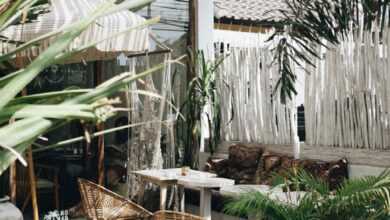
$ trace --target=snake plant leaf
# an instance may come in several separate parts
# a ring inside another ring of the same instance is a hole
[[[21,2],[23,3],[17,6],[16,11],[15,12],[15,8],[7,10],[6,14],[5,12],[1,13],[0,18],[0,32],[7,28],[9,26],[14,22],[24,13],[28,11],[31,6],[32,6],[39,1],[37,0],[26,0]],[[16,4],[15,5],[19,2],[16,2],[12,4]],[[8,13],[9,11],[9,15]]]
[[[0,148],[0,174],[2,174],[9,166],[12,163],[17,159],[18,159],[19,155],[22,155],[26,150],[33,142],[32,139],[31,141],[24,143],[21,144],[14,148],[13,147],[14,151],[18,154],[15,154],[14,152],[7,150],[1,150]]]
[[[3,27],[10,19],[15,13],[18,13],[19,8],[22,4],[25,1],[21,0],[17,0],[12,2],[11,1],[2,3],[5,4],[9,4],[3,6],[7,8],[5,10],[1,12],[0,19],[0,27]]]
[[[100,136],[116,132],[122,130],[135,127],[151,124],[155,124],[162,123],[161,121],[146,121],[148,122],[143,122],[130,124],[117,127],[109,129],[107,129],[103,131],[96,132],[90,135],[92,139]],[[33,153],[37,153],[49,150],[52,150],[67,145],[83,141],[87,138],[84,136],[81,136],[77,137],[61,141],[57,143],[47,146],[41,146],[38,148],[33,150]]]
[[[63,119],[70,120],[79,118],[85,120],[96,120],[97,116],[94,113],[94,106],[85,104],[75,104],[73,105],[18,105],[3,109],[0,113],[0,123],[3,123],[9,121],[9,118],[18,119],[32,117],[37,117],[57,119]]]
[[[34,140],[54,127],[58,127],[64,121],[58,120],[53,120],[37,117],[32,117],[19,120],[11,124],[6,125],[0,128],[0,145],[12,147],[18,149],[25,150],[26,148],[23,144],[32,140]],[[75,104],[92,103],[100,99],[114,95],[118,91],[126,87],[130,83],[134,82],[139,79],[162,69],[165,65],[165,62],[138,74],[133,76],[128,73],[122,74],[123,76],[114,77],[114,78],[87,93],[75,97],[63,103],[62,105]],[[10,157],[13,159],[0,160],[0,175],[17,157]],[[4,155],[0,153],[0,158]],[[7,153],[8,156],[11,155]]]
[[[111,1],[101,5],[88,17],[68,26],[59,29],[55,32],[49,33],[31,41],[25,43],[10,53],[0,57],[4,62],[12,58],[16,53],[35,45],[41,41],[50,37],[56,36],[54,43],[31,63],[25,69],[21,69],[0,79],[0,92],[5,95],[0,97],[0,109],[5,113],[11,110],[6,118],[10,118],[11,112],[13,117],[23,118],[0,128],[0,146],[12,147],[14,151],[0,150],[0,174],[19,156],[24,152],[26,148],[34,142],[36,138],[54,128],[59,128],[74,118],[79,119],[85,117],[87,112],[87,120],[93,120],[104,116],[101,110],[101,106],[97,106],[92,103],[113,95],[131,83],[145,76],[163,68],[165,64],[161,64],[139,74],[133,76],[129,73],[123,74],[91,90],[78,90],[57,92],[34,95],[18,98],[14,97],[46,67],[61,60],[61,58],[67,57],[73,54],[64,52],[72,41],[86,28],[98,18],[105,15],[133,7],[135,8],[145,4],[149,4],[152,0],[140,0],[138,1],[126,1],[126,3],[116,5]],[[81,52],[87,48],[95,45],[100,42],[94,42],[83,47],[73,51],[73,53]],[[113,34],[114,37],[139,27],[132,27],[124,31]],[[157,22],[158,19],[152,19],[145,22],[142,26]],[[18,9],[25,6],[31,6],[25,1]],[[57,105],[49,105],[52,103],[59,104]],[[30,105],[33,103],[39,105]]]
[[[84,94],[91,91],[93,89],[67,89],[69,90],[58,91],[54,92],[42,93],[31,95],[26,96],[18,97],[9,102],[9,104],[5,107],[10,107],[15,105],[28,104],[49,104],[60,103],[66,100],[81,94]]]

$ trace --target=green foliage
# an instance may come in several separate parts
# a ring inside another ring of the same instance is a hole
[[[343,41],[348,34],[353,33],[356,37],[363,31],[370,31],[377,26],[383,32],[390,24],[388,21],[388,12],[390,4],[390,0],[287,0],[283,1],[288,7],[285,9],[274,9],[282,14],[282,19],[274,23],[273,18],[260,22],[275,24],[277,30],[269,39],[269,41],[275,40],[279,42],[275,52],[275,60],[278,64],[280,75],[276,89],[280,89],[281,102],[285,102],[287,98],[291,98],[292,94],[296,92],[294,84],[296,80],[296,75],[292,67],[292,63],[302,67],[304,63],[314,67],[313,57],[319,59],[320,55],[318,51],[318,46],[336,45]]]
[[[7,62],[15,57],[17,53],[30,48],[48,38],[55,36],[55,39],[48,48],[24,68],[8,74],[0,79],[0,132],[0,169],[0,175],[17,158],[24,163],[22,155],[28,146],[34,143],[37,138],[54,128],[57,128],[73,120],[82,120],[87,123],[98,123],[105,120],[116,112],[114,105],[117,101],[107,99],[118,91],[124,88],[130,83],[163,68],[163,63],[134,76],[127,73],[122,74],[93,89],[77,89],[38,94],[22,97],[17,97],[30,82],[44,69],[51,65],[59,63],[74,55],[92,47],[101,42],[93,42],[80,48],[76,48],[70,51],[67,50],[69,44],[77,37],[91,24],[98,18],[119,11],[134,8],[149,4],[152,0],[143,0],[131,1],[121,4],[114,4],[115,1],[111,0],[101,4],[89,16],[69,25],[20,45],[15,50],[0,56],[0,62]],[[33,0],[19,1],[1,0],[0,5],[0,31],[14,23],[33,6],[48,2]],[[103,40],[113,38],[137,28],[158,22],[159,18],[146,21],[141,25],[130,27],[123,31],[115,33]]]
[[[252,214],[259,216],[259,219],[271,220],[275,219],[280,220],[300,220],[307,219],[330,220],[341,219],[345,220],[370,219],[390,219],[390,213],[389,204],[390,200],[389,192],[390,188],[390,171],[385,171],[377,177],[371,176],[355,179],[345,181],[337,191],[330,191],[327,185],[322,181],[316,179],[302,170],[295,175],[291,175],[289,179],[285,184],[285,188],[290,188],[292,184],[297,184],[301,187],[305,188],[307,193],[300,199],[298,204],[290,204],[270,199],[268,195],[257,192],[251,192],[244,194],[228,203],[225,207],[225,211],[230,214],[245,216]],[[285,192],[287,196],[290,191]]]
[[[220,101],[217,92],[217,86],[216,82],[217,78],[217,70],[223,61],[224,57],[219,58],[215,61],[207,60],[206,59],[203,51],[193,51],[188,48],[188,65],[191,77],[193,77],[188,84],[186,99],[183,109],[186,120],[187,128],[185,156],[184,160],[186,164],[196,168],[196,160],[198,153],[201,131],[201,114],[206,113],[210,130],[210,138],[207,144],[211,152],[213,152],[220,139]],[[208,104],[211,108],[211,112],[203,112]]]

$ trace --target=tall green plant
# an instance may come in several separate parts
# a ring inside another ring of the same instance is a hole
[[[273,200],[268,195],[258,192],[253,192],[245,194],[233,200],[226,205],[225,210],[231,214],[245,215],[252,214],[257,216],[261,219],[268,220],[304,220],[308,219],[325,220],[333,220],[337,219],[350,220],[361,220],[365,219],[378,220],[390,219],[390,171],[386,170],[378,176],[370,176],[357,179],[346,180],[336,191],[330,191],[327,184],[302,171],[298,172],[296,175],[292,175],[289,181],[281,186],[287,188],[292,184],[296,184],[307,191],[306,195],[299,199],[297,204],[289,204]],[[288,197],[289,192],[286,192],[286,197]]]
[[[0,61],[6,62],[14,58],[16,53],[27,49],[48,38],[56,36],[51,45],[27,66],[5,76],[0,79],[0,121],[1,125],[0,132],[0,175],[17,157],[23,162],[21,155],[29,145],[33,144],[38,137],[52,129],[57,128],[73,120],[81,120],[92,123],[98,123],[105,120],[116,112],[113,101],[107,98],[136,80],[163,68],[164,64],[158,65],[135,76],[131,76],[130,73],[124,73],[93,89],[87,90],[73,90],[41,94],[24,97],[16,97],[41,71],[51,65],[59,63],[76,54],[84,51],[101,42],[92,42],[85,46],[68,51],[68,45],[98,18],[119,11],[134,8],[149,4],[152,0],[140,0],[127,2],[117,5],[114,0],[110,0],[100,5],[88,16],[74,23],[20,45],[14,50],[0,56]],[[15,21],[23,12],[27,12],[38,0],[17,1],[3,0],[0,3],[0,30],[4,29]],[[115,34],[103,40],[109,39],[147,25],[157,23],[159,19],[151,19],[135,27],[130,27],[126,30]],[[8,124],[7,122],[12,120],[15,122]]]
[[[196,168],[201,135],[201,120],[202,114],[206,114],[210,132],[210,137],[207,145],[212,153],[220,140],[220,129],[221,125],[220,112],[220,100],[217,91],[217,71],[225,57],[221,57],[214,61],[206,59],[203,51],[194,51],[188,48],[188,65],[190,73],[193,77],[189,82],[187,89],[186,101],[184,104],[184,114],[186,117],[186,122],[187,130],[185,152],[184,159],[187,165],[190,165]],[[206,106],[210,106],[211,112],[204,111]]]

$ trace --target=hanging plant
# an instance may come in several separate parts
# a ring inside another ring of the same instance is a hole
[[[390,4],[390,0],[284,0],[284,4],[288,6],[283,9],[273,9],[272,12],[276,12],[282,15],[282,19],[277,22],[271,17],[258,22],[272,24],[275,28],[275,33],[267,40],[278,42],[275,51],[275,62],[279,67],[280,77],[277,86],[280,91],[281,100],[284,104],[288,98],[291,98],[293,93],[297,93],[295,88],[296,74],[293,70],[292,64],[302,67],[306,64],[314,67],[313,57],[319,59],[320,55],[318,51],[319,46],[327,47],[331,45],[337,45],[344,40],[351,32],[355,35],[360,34],[364,31],[370,31],[377,27],[381,32],[381,37],[385,27],[387,29],[390,25],[388,17]]]

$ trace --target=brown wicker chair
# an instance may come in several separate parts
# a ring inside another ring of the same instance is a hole
[[[153,216],[152,220],[204,220],[204,218],[197,216],[185,213],[170,211],[157,211]]]
[[[79,185],[83,207],[87,218],[89,219],[98,220],[104,219],[105,220],[121,219],[136,220],[142,220],[151,219],[153,213],[151,213],[142,207],[119,195],[106,189],[103,187],[89,181],[83,179],[79,179]]]

